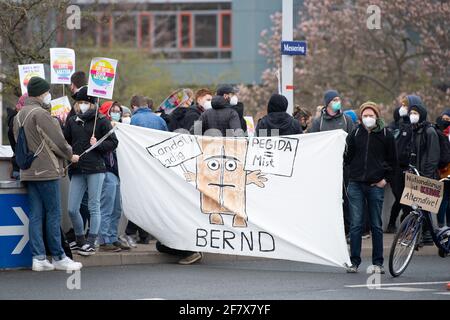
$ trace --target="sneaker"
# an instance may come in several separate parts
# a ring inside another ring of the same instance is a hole
[[[78,250],[78,254],[85,256],[89,256],[95,254],[96,252],[95,246],[89,245],[91,244],[86,243]]]
[[[53,265],[56,270],[71,271],[77,271],[81,269],[82,268],[82,264],[80,262],[76,262],[67,257],[66,257],[63,259],[58,261],[54,260],[52,261],[53,263]]]
[[[385,232],[385,233],[390,234],[395,234],[397,231],[396,227],[394,226],[396,225],[393,225],[389,224]]]
[[[120,252],[121,250],[122,249],[118,247],[113,244],[103,244],[98,247],[100,248],[99,250],[103,252]]]
[[[369,232],[367,233],[366,233],[362,235],[362,239],[369,239],[371,236]]]
[[[358,268],[357,266],[352,264],[353,265],[347,266],[346,272],[349,273],[356,273],[358,272]]]
[[[113,245],[118,248],[122,250],[129,250],[132,248],[125,242],[123,242],[119,240],[114,242],[113,241]]]
[[[75,253],[76,251],[77,253],[80,248],[76,241],[72,241],[74,242],[70,242],[69,247],[70,245],[70,250]]]
[[[132,248],[136,248],[137,246],[135,239],[132,236],[128,235],[122,235],[124,236],[120,236],[119,238],[122,242],[126,243]]]
[[[383,266],[377,265],[373,265],[373,268],[372,273],[375,274],[385,274],[385,271]]]
[[[196,252],[178,261],[179,264],[184,265],[189,265],[194,263],[202,259],[202,253],[198,252]]]
[[[55,269],[55,267],[46,259],[42,260],[34,259],[32,261],[32,270],[35,271],[51,271]]]

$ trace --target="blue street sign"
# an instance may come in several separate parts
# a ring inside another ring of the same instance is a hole
[[[28,231],[29,220],[28,216],[29,212],[29,208],[27,194],[0,194],[0,269],[26,267],[31,267],[32,261],[31,252],[29,244],[29,229]]]
[[[308,44],[304,41],[281,41],[281,54],[284,55],[306,55],[307,45]]]

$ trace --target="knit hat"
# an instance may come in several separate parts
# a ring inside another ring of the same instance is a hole
[[[329,90],[325,92],[324,97],[324,106],[327,107],[330,102],[335,98],[340,96],[338,92],[335,90]]]
[[[445,109],[442,113],[441,115],[446,115],[450,117],[450,109]]]
[[[111,106],[113,105],[113,101],[107,101],[103,103],[99,109],[99,111],[100,113],[105,115],[109,121],[110,119],[111,121],[110,112]]]
[[[375,113],[378,119],[379,118],[381,117],[381,113],[379,108],[377,104],[376,103],[371,101],[368,101],[364,103],[360,106],[359,114],[360,112],[360,117],[362,117],[362,114],[364,110],[368,108],[372,109]]]
[[[39,77],[32,77],[29,81],[27,87],[27,89],[29,97],[37,97],[50,90],[50,86],[48,82],[45,80]]]
[[[88,88],[87,86],[83,86],[78,92],[72,96],[75,101],[84,101],[89,102],[93,104],[96,104],[97,100],[97,98],[90,96],[88,96],[87,91],[88,93]]]
[[[352,120],[353,123],[356,123],[358,119],[358,117],[355,111],[353,110],[347,110],[343,112],[345,113],[344,114],[348,115]]]
[[[268,113],[277,112],[286,112],[288,105],[288,101],[286,97],[282,95],[278,94],[272,94],[272,95],[268,103]]]
[[[216,94],[218,96],[223,96],[224,94],[235,93],[236,93],[236,91],[233,86],[226,84],[224,85],[222,85],[218,86]]]

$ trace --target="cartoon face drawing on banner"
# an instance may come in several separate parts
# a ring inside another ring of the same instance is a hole
[[[197,159],[197,174],[189,173],[186,174],[187,179],[196,181],[197,188],[200,192],[201,210],[203,214],[209,214],[209,220],[211,224],[224,225],[222,214],[233,215],[233,227],[247,227],[246,200],[246,185],[253,183],[262,188],[268,179],[258,170],[249,172],[244,170],[246,153],[248,143],[246,139],[235,139],[226,141],[219,143],[213,139],[204,139],[202,142],[202,153]]]
[[[163,165],[168,168],[180,166],[188,182],[196,182],[196,187],[200,192],[200,208],[202,213],[209,215],[209,223],[219,225],[224,225],[223,215],[233,215],[233,227],[247,227],[246,198],[247,185],[254,184],[258,187],[264,188],[267,181],[266,174],[288,177],[292,176],[294,163],[299,139],[291,138],[253,138],[249,140],[245,138],[223,139],[204,137],[200,140],[192,136],[186,135],[177,135],[154,145],[147,147],[148,152]],[[196,158],[196,173],[189,172],[184,163]]]

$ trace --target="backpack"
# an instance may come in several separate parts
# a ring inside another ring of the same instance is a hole
[[[434,125],[431,126],[435,129],[435,130],[439,138],[440,154],[438,168],[441,169],[447,166],[450,162],[450,142],[448,137],[439,129]]]
[[[18,166],[21,170],[25,170],[30,168],[34,160],[43,148],[43,144],[39,147],[36,153],[30,152],[28,146],[24,128],[24,124],[31,113],[38,108],[34,108],[27,115],[22,123],[20,121],[20,111],[16,116],[19,127],[16,145],[15,155],[15,159]]]

